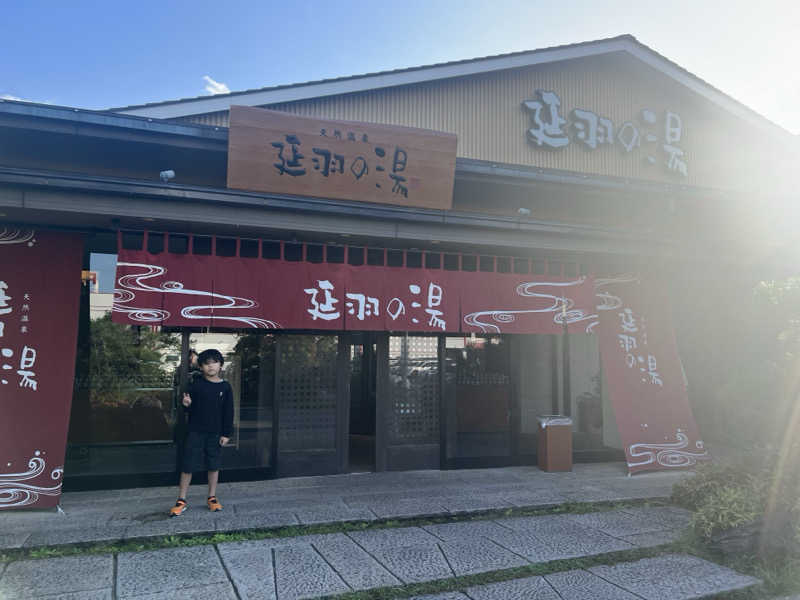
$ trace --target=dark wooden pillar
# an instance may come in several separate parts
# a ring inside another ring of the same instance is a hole
[[[376,405],[375,450],[376,454],[375,461],[375,471],[386,471],[387,467],[388,423],[388,415],[390,399],[389,380],[389,333],[379,333],[376,337]]]

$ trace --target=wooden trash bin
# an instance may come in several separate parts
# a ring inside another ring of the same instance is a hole
[[[539,422],[537,456],[539,469],[547,472],[572,471],[572,418],[559,415],[546,415],[538,418]]]

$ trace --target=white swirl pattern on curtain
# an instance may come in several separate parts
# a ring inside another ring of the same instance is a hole
[[[575,301],[564,295],[558,296],[540,291],[544,288],[563,288],[580,285],[585,282],[586,277],[581,277],[575,281],[565,282],[528,282],[517,285],[516,294],[523,297],[539,298],[551,301],[549,305],[538,309],[524,309],[510,310],[496,309],[472,312],[464,316],[464,322],[471,326],[480,328],[483,333],[502,333],[501,326],[494,323],[504,324],[514,322],[517,315],[537,313],[553,313],[553,321],[557,324],[572,323],[596,318],[596,315],[590,315],[581,309],[574,309]],[[592,324],[587,327],[588,333]]]
[[[38,449],[28,462],[28,470],[23,472],[0,474],[0,508],[25,506],[35,503],[41,495],[50,496],[56,496],[61,493],[63,470],[63,465],[51,470],[50,477],[53,481],[58,481],[57,485],[50,487],[33,485],[25,482],[34,479],[46,471],[46,463]]]
[[[148,323],[160,322],[170,317],[171,313],[161,308],[150,307],[146,308],[136,308],[127,304],[136,298],[135,291],[140,291],[203,297],[215,300],[223,300],[225,304],[201,304],[185,306],[181,309],[181,316],[187,319],[198,320],[210,319],[233,321],[253,328],[270,329],[280,328],[279,324],[273,321],[254,317],[228,316],[216,314],[221,310],[237,310],[254,308],[259,305],[254,300],[212,292],[185,288],[183,283],[176,281],[165,281],[155,287],[146,281],[166,275],[167,271],[164,267],[138,263],[119,262],[118,266],[144,269],[144,272],[125,275],[119,278],[118,283],[123,289],[115,289],[113,311],[127,314],[132,321]],[[212,311],[214,314],[198,314],[199,311]]]
[[[632,444],[629,448],[630,457],[643,459],[638,461],[628,461],[628,468],[643,466],[656,463],[661,466],[678,468],[696,465],[698,460],[703,460],[709,457],[702,440],[695,442],[695,451],[683,450],[689,446],[689,437],[679,429],[676,432],[676,442],[655,444],[643,443]]]
[[[10,229],[4,227],[0,232],[0,245],[9,244],[14,244],[27,243],[29,247],[35,245],[35,231],[31,229]]]

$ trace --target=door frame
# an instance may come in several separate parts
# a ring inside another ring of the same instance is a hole
[[[386,404],[388,396],[388,345],[389,333],[381,331],[372,331],[368,332],[344,332],[340,333],[337,361],[338,378],[337,409],[337,442],[339,473],[349,472],[349,458],[351,395],[351,372],[350,359],[351,347],[355,345],[375,344],[375,423],[375,443],[373,460],[375,472],[386,470],[386,433],[385,426]]]
[[[353,343],[353,337],[345,332],[338,336],[337,353],[337,371],[336,446],[338,473],[344,473],[348,471],[349,461],[349,440],[351,391],[350,386],[350,350]]]
[[[448,457],[446,445],[449,433],[458,433],[447,431],[447,396],[445,392],[446,344],[446,337],[461,337],[441,334],[439,350],[440,360],[440,389],[441,469],[477,468],[498,467],[521,464],[521,458],[519,453],[520,419],[521,408],[517,382],[518,364],[512,359],[519,354],[517,337],[513,335],[498,334],[492,335],[481,335],[481,337],[502,337],[506,363],[508,367],[509,383],[508,428],[507,432],[508,454],[502,456]]]

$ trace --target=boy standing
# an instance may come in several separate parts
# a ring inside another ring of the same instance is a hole
[[[221,460],[221,449],[231,438],[233,427],[233,400],[231,385],[219,376],[224,360],[221,353],[214,348],[199,353],[198,361],[203,377],[196,377],[189,384],[181,402],[189,413],[188,433],[185,442],[180,479],[179,498],[170,510],[170,517],[180,516],[187,508],[186,495],[194,472],[206,469],[208,473],[208,495],[207,504],[210,511],[219,511],[223,509],[216,496],[216,490]]]

